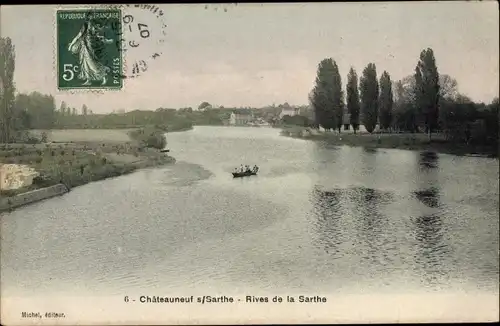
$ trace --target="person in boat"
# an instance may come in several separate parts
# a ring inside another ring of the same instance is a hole
[[[242,173],[244,172],[244,168],[242,164],[241,165],[239,169],[239,172]]]
[[[249,173],[251,172],[250,167],[249,165],[246,165],[246,172]]]
[[[255,164],[252,170],[253,173],[257,173],[258,172],[258,168]]]

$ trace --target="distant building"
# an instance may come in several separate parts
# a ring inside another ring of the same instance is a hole
[[[253,115],[251,110],[247,109],[237,109],[232,112],[229,119],[229,124],[234,126],[234,125],[238,126],[239,125],[247,125],[251,122],[253,121]]]
[[[292,117],[300,114],[300,109],[296,107],[292,107],[287,105],[288,106],[283,106],[282,110],[280,113],[279,118],[282,119],[283,119],[283,117],[287,115]]]

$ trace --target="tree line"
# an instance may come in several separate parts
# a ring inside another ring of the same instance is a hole
[[[61,110],[57,112],[54,96],[44,94],[35,91],[28,94],[20,93],[16,94],[16,90],[14,82],[15,62],[15,47],[10,38],[6,38],[0,38],[0,143],[6,143],[13,142],[24,136],[22,132],[31,129],[50,129],[54,127],[58,120],[59,116],[72,115],[76,115],[78,111],[74,108],[67,107],[65,103],[61,106]],[[85,113],[87,110],[85,104],[82,109]]]
[[[457,91],[457,82],[451,76],[439,74],[433,50],[429,48],[422,51],[416,64],[414,73],[396,82],[392,81],[389,73],[384,70],[378,79],[376,64],[368,63],[359,79],[355,70],[352,66],[348,72],[345,98],[337,63],[331,58],[323,59],[318,65],[315,83],[309,95],[309,102],[313,112],[312,127],[341,131],[342,125],[351,125],[355,133],[362,124],[368,133],[372,133],[378,129],[385,132],[426,132],[430,140],[433,132],[443,133],[447,139],[468,142],[473,141],[491,144],[498,144],[498,97],[488,104],[474,102]]]
[[[439,74],[432,49],[422,50],[413,74],[395,82],[391,80],[390,74],[385,70],[378,79],[375,63],[369,63],[363,70],[360,79],[352,66],[347,76],[347,83],[344,91],[337,63],[330,57],[319,62],[315,84],[309,95],[309,107],[301,107],[301,116],[287,117],[285,122],[341,131],[343,125],[351,125],[356,133],[361,125],[370,133],[378,129],[388,132],[427,132],[430,138],[433,132],[443,133],[449,140],[469,142],[473,141],[498,144],[498,97],[489,104],[475,103],[457,91],[457,82],[451,76]],[[16,141],[21,132],[31,129],[99,128],[132,128],[140,126],[155,126],[159,129],[172,131],[189,129],[194,125],[223,125],[234,109],[214,106],[207,102],[202,102],[196,111],[190,108],[173,109],[161,108],[154,111],[144,110],[106,114],[95,114],[84,105],[79,110],[62,102],[58,110],[53,96],[34,92],[27,94],[16,94],[13,78],[15,69],[15,49],[10,38],[0,38],[0,143]],[[273,106],[262,108],[250,108],[254,114],[274,124],[283,106]]]

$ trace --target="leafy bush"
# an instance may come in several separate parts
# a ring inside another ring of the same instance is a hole
[[[147,139],[145,143],[146,147],[150,147],[158,149],[162,149],[165,148],[166,144],[166,139],[163,133],[153,132],[155,133],[150,134]]]
[[[166,138],[163,130],[153,127],[143,128],[135,130],[130,133],[131,138],[139,142],[144,147],[160,149],[164,149],[167,144]]]
[[[307,117],[299,115],[293,116],[285,115],[282,120],[283,124],[287,125],[291,125],[302,126],[306,127],[312,124],[312,120],[311,122]]]

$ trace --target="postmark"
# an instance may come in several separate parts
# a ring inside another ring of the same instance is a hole
[[[86,89],[113,89],[120,90],[123,86],[123,70],[122,44],[120,40],[122,33],[122,11],[118,8],[98,8],[94,9],[78,9],[56,10],[56,46],[57,85],[59,90]]]
[[[126,59],[126,66],[123,78],[136,78],[148,71],[163,54],[163,46],[166,40],[167,34],[167,25],[165,19],[165,11],[156,5],[146,4],[127,4],[119,6],[122,12],[122,27],[123,31],[121,39],[121,48]]]

